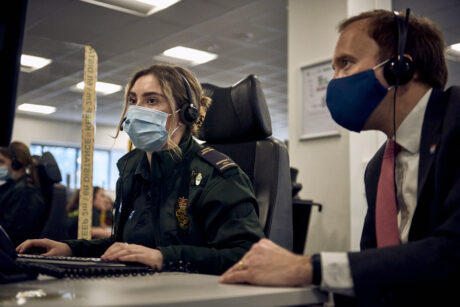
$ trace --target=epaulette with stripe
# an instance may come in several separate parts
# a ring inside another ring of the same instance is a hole
[[[217,169],[222,174],[226,171],[230,169],[238,167],[237,166],[237,164],[227,156],[221,152],[217,151],[210,147],[204,147],[204,148],[198,151],[197,154],[206,161]]]

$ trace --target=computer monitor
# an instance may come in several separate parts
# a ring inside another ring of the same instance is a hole
[[[7,5],[3,3],[3,9],[0,9],[0,92],[2,96],[0,99],[0,146],[8,146],[11,140],[13,126],[15,113],[17,87],[20,65],[20,61],[24,31],[27,5],[28,0],[17,0],[13,1],[9,1]]]

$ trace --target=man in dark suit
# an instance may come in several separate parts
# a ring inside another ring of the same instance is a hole
[[[348,19],[339,24],[340,35],[333,56],[334,78],[329,84],[326,101],[332,116],[337,123],[351,131],[380,130],[388,136],[388,140],[369,162],[365,175],[366,193],[368,208],[362,235],[360,252],[338,253],[322,253],[311,256],[295,255],[265,239],[254,245],[238,264],[229,269],[221,278],[223,283],[246,282],[257,284],[285,286],[315,284],[336,293],[336,306],[356,305],[363,306],[439,306],[455,297],[460,289],[460,88],[455,87],[443,92],[447,77],[443,37],[437,26],[425,18],[376,9]]]

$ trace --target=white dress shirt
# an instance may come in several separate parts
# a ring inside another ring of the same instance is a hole
[[[419,153],[422,127],[426,108],[432,90],[430,88],[406,117],[398,128],[394,140],[401,146],[401,150],[396,158],[395,167],[395,178],[398,208],[398,223],[400,238],[402,244],[407,243],[410,228],[416,207],[417,203],[417,194]],[[321,289],[349,295],[353,295],[353,283],[348,258],[346,252],[321,252],[321,264],[322,274]]]

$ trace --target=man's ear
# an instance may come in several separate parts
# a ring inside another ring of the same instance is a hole
[[[412,78],[411,81],[417,81],[418,83],[419,79],[419,75],[418,72],[414,69],[414,73]],[[406,53],[405,52],[404,57],[405,57],[409,58],[411,61],[413,66],[413,61],[414,63],[412,56]]]
[[[412,56],[406,53],[402,56],[409,58],[412,63],[413,63],[413,59]]]

